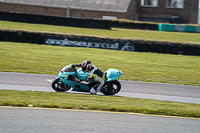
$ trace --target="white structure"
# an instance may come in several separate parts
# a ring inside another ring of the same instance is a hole
[[[200,24],[200,0],[199,1],[199,7],[198,20],[198,24]]]

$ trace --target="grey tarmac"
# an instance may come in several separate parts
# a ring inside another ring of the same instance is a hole
[[[84,111],[67,110],[49,109],[20,108],[16,108],[0,107],[0,132],[3,133],[66,133],[126,133],[199,133],[200,129],[200,119],[195,119],[172,117],[158,116],[135,114],[114,113],[106,112]]]
[[[200,86],[180,85],[172,84],[156,83],[146,82],[134,81],[130,81],[120,80],[122,87],[121,91],[116,95],[114,96],[120,96],[136,98],[152,99],[161,100],[174,101],[178,102],[191,103],[195,103],[200,104]],[[0,89],[9,90],[22,90],[39,91],[54,92],[54,91],[51,87],[51,83],[47,81],[51,81],[58,76],[55,75],[37,74],[20,73],[10,72],[0,72]],[[69,91],[69,93],[75,93],[77,92],[73,92]]]

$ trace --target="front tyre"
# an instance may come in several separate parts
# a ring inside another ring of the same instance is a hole
[[[63,83],[60,79],[61,78],[56,78],[52,83],[51,85],[54,90],[58,92],[63,92],[68,91],[71,87]]]
[[[102,88],[101,91],[104,95],[113,95],[118,93],[121,89],[121,85],[119,81],[117,80],[113,80],[115,81],[106,82]]]

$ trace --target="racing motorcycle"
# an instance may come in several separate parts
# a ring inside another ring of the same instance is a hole
[[[53,89],[58,92],[64,92],[69,90],[73,91],[84,92],[89,92],[92,87],[96,84],[96,81],[93,79],[88,80],[88,72],[83,73],[82,68],[77,69],[73,68],[71,64],[66,66],[59,72],[58,76],[51,84]],[[123,73],[123,72],[116,69],[109,69],[105,72],[105,83],[101,90],[99,91],[101,92],[105,95],[113,95],[118,93],[121,89],[121,85],[119,81],[117,80]]]

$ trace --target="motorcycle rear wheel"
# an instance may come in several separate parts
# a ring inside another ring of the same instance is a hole
[[[61,78],[56,78],[52,83],[51,85],[54,90],[58,92],[63,92],[68,91],[71,87],[63,83],[60,79]]]
[[[102,88],[101,91],[104,95],[113,95],[118,93],[121,89],[121,85],[119,81],[117,80],[113,80],[115,81],[106,82]]]

